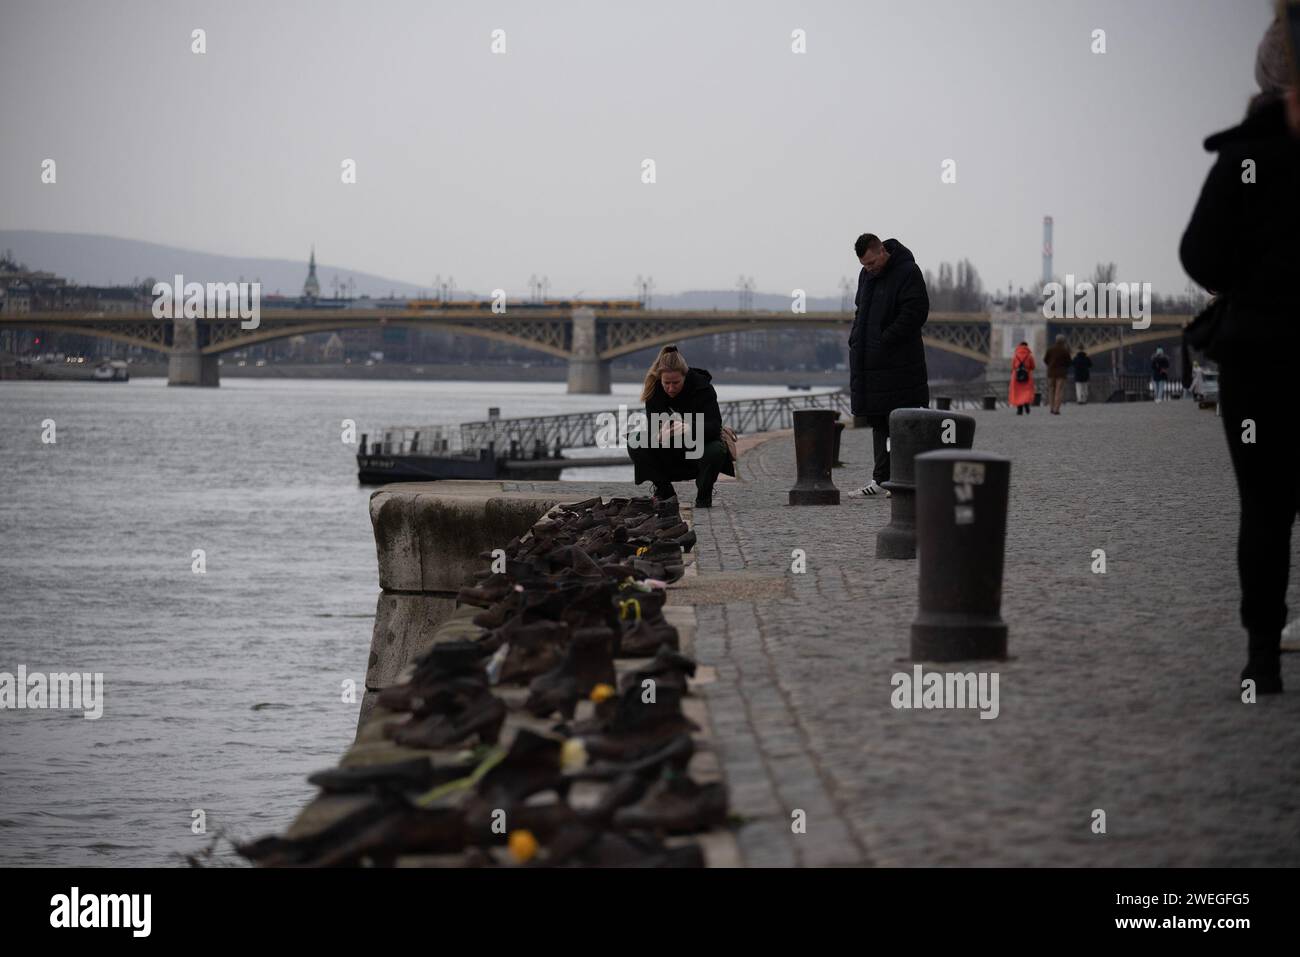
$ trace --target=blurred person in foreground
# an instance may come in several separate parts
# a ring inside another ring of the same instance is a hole
[[[1181,260],[1190,277],[1217,296],[1214,306],[1195,321],[1197,345],[1220,366],[1221,412],[1239,492],[1240,518],[1237,559],[1241,590],[1240,618],[1248,634],[1248,659],[1240,680],[1253,681],[1256,693],[1281,693],[1280,638],[1286,623],[1292,528],[1300,499],[1300,473],[1292,466],[1297,440],[1291,381],[1279,374],[1275,363],[1300,349],[1300,289],[1295,280],[1300,254],[1300,108],[1282,20],[1269,27],[1256,53],[1255,76],[1260,88],[1239,125],[1208,137],[1204,148],[1219,155],[1207,178],[1180,247]]]

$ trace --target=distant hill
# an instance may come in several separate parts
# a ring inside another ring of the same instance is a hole
[[[309,249],[304,249],[301,260],[272,259],[218,255],[147,242],[99,235],[19,230],[0,230],[0,250],[11,250],[15,258],[32,269],[52,272],[80,285],[126,285],[146,277],[166,279],[178,273],[193,281],[227,281],[241,277],[247,281],[261,281],[264,294],[300,295],[306,275]],[[422,287],[317,261],[317,273],[323,295],[331,295],[335,274],[341,283],[353,279],[355,295],[387,296],[391,292],[399,296],[417,296]]]
[[[166,279],[180,272],[190,281],[261,280],[264,294],[300,295],[307,272],[307,248],[299,261],[218,255],[154,243],[100,235],[24,230],[0,230],[0,250],[11,250],[16,259],[34,270],[49,271],[78,284],[99,286],[126,285],[145,278]],[[341,284],[351,280],[356,295],[387,296],[390,292],[398,296],[430,295],[429,288],[318,261],[317,273],[322,295],[330,296],[335,275]],[[697,291],[652,295],[652,308],[713,309],[734,310],[738,304],[738,291]],[[789,310],[790,296],[754,292],[754,308],[761,310]],[[808,297],[807,306],[810,311],[839,310],[840,297]],[[473,292],[457,290],[457,298],[474,296]],[[620,296],[633,297],[630,289]]]

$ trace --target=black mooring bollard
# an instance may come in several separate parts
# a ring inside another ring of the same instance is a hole
[[[936,410],[907,408],[893,411],[889,418],[890,456],[890,479],[882,485],[890,494],[891,516],[889,524],[877,532],[876,557],[890,559],[913,559],[916,555],[916,512],[914,459],[921,454],[942,449],[968,449],[972,447],[976,420],[970,415]]]
[[[832,468],[844,467],[840,456],[842,435],[846,427],[845,423],[838,420],[838,413],[836,413],[836,420],[834,424],[835,431],[834,438],[832,462]]]
[[[935,401],[937,410],[945,411],[952,409],[952,398],[948,396],[936,396]]]
[[[920,661],[947,661],[1006,658],[1008,629],[1000,614],[1011,460],[987,452],[947,450],[921,454],[914,459],[917,491],[917,541],[919,556],[919,611],[911,629],[911,658]]]
[[[789,505],[838,505],[840,501],[839,490],[835,487],[831,475],[835,431],[834,426],[836,413],[832,410],[807,409],[793,411],[797,475],[797,483],[789,492]]]
[[[996,410],[997,406],[997,396],[983,396],[983,410],[990,411]]]

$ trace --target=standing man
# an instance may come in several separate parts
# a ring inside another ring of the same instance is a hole
[[[868,232],[857,238],[854,249],[862,268],[855,299],[856,313],[849,341],[851,406],[854,417],[863,417],[873,432],[874,465],[872,482],[847,494],[851,497],[888,496],[881,484],[889,480],[888,419],[893,409],[929,406],[928,375],[921,329],[928,318],[929,302],[923,275],[911,252],[896,239],[881,240]]]
[[[1079,405],[1087,404],[1089,397],[1089,390],[1090,374],[1093,363],[1092,359],[1087,355],[1085,350],[1079,349],[1072,362],[1074,373],[1076,389],[1076,400]]]
[[[1058,333],[1053,344],[1044,355],[1044,361],[1048,371],[1049,398],[1051,414],[1060,414],[1060,408],[1064,398],[1066,383],[1072,360],[1065,336]]]

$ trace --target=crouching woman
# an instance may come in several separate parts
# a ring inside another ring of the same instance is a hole
[[[696,508],[711,508],[713,487],[720,472],[734,477],[733,452],[725,439],[717,397],[709,371],[699,368],[691,369],[675,345],[668,345],[662,349],[647,373],[642,394],[647,422],[637,442],[629,441],[629,453],[634,465],[634,483],[653,482],[655,499],[664,500],[674,497],[673,482],[694,479],[697,487]],[[698,428],[702,420],[702,435]]]

